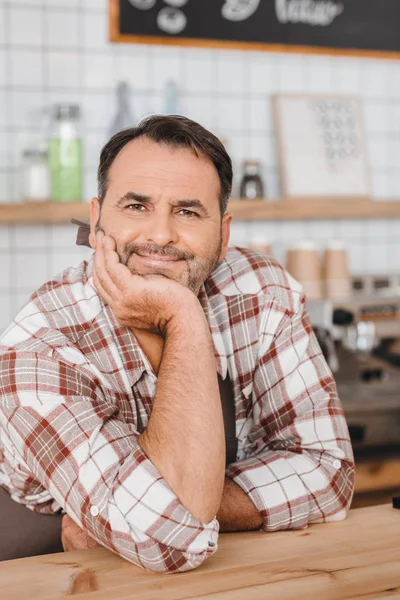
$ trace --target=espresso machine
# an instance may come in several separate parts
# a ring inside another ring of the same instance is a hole
[[[307,301],[307,307],[313,327],[322,350],[334,375],[347,420],[353,445],[356,455],[369,450],[388,448],[400,452],[400,276],[382,277],[360,276],[352,278],[352,293],[350,297]]]

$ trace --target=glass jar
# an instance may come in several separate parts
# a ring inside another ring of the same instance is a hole
[[[49,159],[51,186],[51,200],[58,202],[77,202],[82,201],[83,196],[82,181],[82,145],[79,133],[79,106],[66,104],[61,104],[54,107],[52,127],[49,143]]]
[[[48,201],[50,196],[50,184],[47,152],[39,149],[26,149],[23,153],[22,178],[22,197],[23,201],[28,201],[37,202]]]
[[[246,199],[250,199],[263,198],[264,194],[264,188],[260,173],[260,161],[244,161],[243,166],[243,174],[240,186],[240,197]]]

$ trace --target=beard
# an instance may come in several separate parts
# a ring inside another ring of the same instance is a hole
[[[117,251],[121,263],[128,267],[132,274],[150,278],[161,276],[174,280],[187,287],[198,296],[201,287],[218,263],[222,247],[222,237],[220,232],[218,243],[213,252],[207,256],[196,256],[191,252],[173,247],[161,247],[149,242],[145,243],[140,243],[132,242],[122,247],[117,246]],[[176,262],[170,263],[174,267],[158,268],[140,268],[134,265],[136,255],[141,255],[174,259]],[[180,269],[180,273],[173,274],[176,267]],[[100,225],[99,230],[106,234]]]
[[[218,262],[221,250],[222,244],[221,240],[219,240],[218,246],[210,256],[196,256],[189,252],[172,248],[164,248],[151,243],[130,243],[118,252],[121,263],[127,266],[133,274],[140,275],[144,277],[153,277],[160,276],[170,278],[187,287],[197,295],[201,287],[214,269]],[[144,270],[137,267],[133,264],[135,255],[141,255],[170,258],[175,260],[173,269],[148,269]],[[180,274],[174,274],[173,270],[175,266],[179,268]]]

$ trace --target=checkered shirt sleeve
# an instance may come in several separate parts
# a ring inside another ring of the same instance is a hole
[[[216,519],[207,524],[200,523],[186,510],[142,450],[138,442],[138,433],[133,426],[122,419],[118,407],[107,402],[99,382],[87,370],[76,349],[63,349],[64,358],[57,352],[18,352],[2,347],[0,353],[0,398],[0,433],[5,465],[14,465],[3,476],[3,483],[14,499],[38,511],[51,513],[63,509],[99,543],[145,569],[164,573],[189,570],[196,567],[217,550],[218,524]],[[64,359],[69,353],[71,360]]]
[[[345,418],[336,390],[335,382],[322,354],[311,327],[305,308],[305,299],[302,295],[297,309],[291,314],[287,311],[283,317],[272,341],[266,333],[273,309],[266,312],[260,335],[260,349],[253,377],[253,413],[254,425],[248,437],[254,448],[252,455],[227,467],[227,476],[234,480],[249,496],[263,517],[263,530],[268,531],[306,527],[308,523],[343,519],[346,515],[351,502],[354,486],[354,466],[352,450]]]

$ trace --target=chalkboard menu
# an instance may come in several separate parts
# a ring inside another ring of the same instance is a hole
[[[367,55],[400,58],[400,0],[110,0],[110,22],[111,40],[126,42],[228,47],[287,51],[297,51]]]

